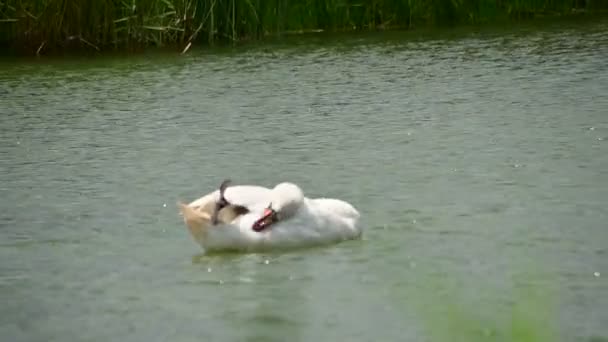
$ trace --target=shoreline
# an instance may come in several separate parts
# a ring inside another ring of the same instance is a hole
[[[404,34],[413,36],[417,34],[423,36],[431,32],[475,31],[512,29],[514,28],[552,25],[564,23],[595,22],[608,19],[608,10],[574,11],[566,14],[561,13],[542,15],[537,14],[530,18],[518,19],[503,18],[492,22],[474,23],[466,23],[446,25],[417,25],[408,27],[400,25],[384,26],[376,26],[372,28],[352,29],[345,28],[337,29],[305,29],[268,32],[258,38],[250,38],[245,36],[235,40],[229,39],[221,39],[210,42],[202,39],[194,39],[187,42],[177,42],[158,45],[137,42],[132,45],[119,46],[112,44],[105,46],[98,46],[81,37],[69,36],[65,42],[52,45],[44,41],[35,48],[36,44],[30,42],[25,46],[15,42],[0,41],[0,59],[10,58],[23,59],[51,57],[75,57],[126,56],[143,55],[149,53],[158,53],[178,56],[187,55],[194,50],[205,50],[271,45],[278,42],[287,42],[297,37],[304,37],[308,39],[312,37],[318,37],[331,40],[336,37],[345,36],[353,37],[360,34],[386,34],[391,35]]]

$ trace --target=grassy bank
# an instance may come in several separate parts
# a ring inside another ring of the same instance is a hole
[[[608,8],[608,1],[598,0],[290,0],[0,0],[0,45],[4,50],[33,55],[69,50],[89,50],[93,51],[112,50],[129,51],[151,46],[170,47],[185,51],[193,44],[209,44],[257,39],[270,35],[313,31],[376,30],[464,24],[480,24],[499,21],[523,20],[541,16],[571,14],[575,12],[592,12]]]

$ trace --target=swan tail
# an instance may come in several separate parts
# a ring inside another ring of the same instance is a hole
[[[204,240],[207,230],[211,222],[211,216],[207,213],[196,210],[190,206],[181,202],[178,202],[178,206],[185,223],[193,237],[198,241],[201,242]]]

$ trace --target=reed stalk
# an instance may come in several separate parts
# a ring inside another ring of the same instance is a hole
[[[435,26],[465,24],[479,24],[500,20],[522,20],[541,15],[568,14],[574,11],[595,11],[608,9],[608,1],[593,0],[289,0],[45,0],[0,0],[0,46],[7,47],[31,54],[43,54],[58,50],[82,49],[86,50],[135,49],[151,46],[175,46],[184,52],[191,44],[202,43],[212,44],[219,40],[234,42],[243,40],[260,39],[268,35],[278,35],[288,32],[302,32],[400,29],[431,25]]]

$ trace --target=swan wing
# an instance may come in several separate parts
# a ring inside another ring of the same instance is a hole
[[[271,200],[271,189],[262,186],[242,185],[235,185],[227,188],[224,194],[226,199],[233,204],[246,207],[253,211],[260,208],[267,206]]]
[[[338,217],[346,219],[358,220],[361,214],[350,204],[344,201],[336,199],[326,198],[318,198],[311,200],[312,205],[319,214],[329,215]]]

